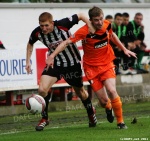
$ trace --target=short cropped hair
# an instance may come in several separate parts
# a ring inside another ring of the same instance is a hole
[[[129,16],[130,15],[126,12],[125,12],[121,15],[124,17],[128,18]]]
[[[94,17],[96,17],[102,14],[104,15],[103,11],[101,11],[103,10],[98,7],[95,6],[90,9],[89,10],[88,15],[89,13],[89,18],[92,19]]]
[[[143,16],[143,14],[139,12],[134,15],[136,16]]]
[[[48,20],[51,22],[53,21],[53,17],[50,13],[46,12],[43,12],[39,17],[39,22],[44,22]]]
[[[104,18],[107,19],[113,19],[113,16],[112,15],[108,15]]]
[[[121,17],[122,17],[122,14],[120,13],[116,13],[114,17],[115,20],[117,16],[118,18],[118,16]]]

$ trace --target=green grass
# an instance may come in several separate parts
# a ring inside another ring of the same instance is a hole
[[[88,128],[88,120],[86,115],[85,110],[81,110],[65,112],[66,111],[56,112],[50,112],[49,115],[51,117],[51,123],[41,132],[36,132],[34,128],[40,118],[40,115],[19,115],[0,117],[0,141],[109,141],[140,140],[138,141],[145,140],[150,140],[150,102],[143,102],[145,103],[123,104],[124,116],[125,122],[128,127],[129,128],[125,130],[121,130],[116,128],[116,120],[112,123],[108,123],[106,119],[104,109],[97,107],[97,115],[98,123],[95,128]],[[136,124],[130,124],[134,117],[138,119]]]

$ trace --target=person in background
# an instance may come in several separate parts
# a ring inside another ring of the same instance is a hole
[[[112,30],[110,21],[104,20],[104,14],[102,10],[98,7],[94,7],[89,10],[89,18],[93,26],[96,30],[94,34],[89,34],[87,25],[82,26],[82,27],[75,32],[75,34],[68,39],[62,42],[56,49],[49,57],[46,61],[47,65],[50,67],[52,67],[54,63],[54,58],[68,46],[69,44],[74,43],[80,40],[82,40],[83,52],[84,50],[83,59],[83,66],[85,74],[92,88],[96,94],[98,98],[99,101],[103,101],[103,107],[107,107],[113,110],[117,120],[117,127],[120,129],[127,129],[127,127],[124,122],[123,118],[122,109],[122,103],[120,97],[117,92],[116,87],[116,76],[115,74],[113,61],[115,58],[113,50],[110,44],[110,40],[128,56],[134,56],[136,59],[136,54],[125,48],[116,35]],[[110,102],[108,98],[107,93],[108,93],[110,100]]]
[[[105,20],[107,20],[111,23],[113,23],[113,16],[111,15],[106,15]]]
[[[123,21],[123,18],[121,13],[116,13],[114,17],[114,20],[112,24],[112,28],[113,32],[117,35],[120,40],[121,38],[122,30],[121,29],[121,25]],[[123,53],[121,49],[120,51],[120,47],[119,49],[112,41],[111,44],[113,48],[116,58],[114,61],[114,63],[116,67],[115,69],[116,73],[116,74],[120,74],[120,66],[122,57],[122,53]]]
[[[131,40],[130,39],[127,33],[127,27],[129,23],[130,18],[129,13],[125,12],[122,14],[123,20],[123,21],[121,25],[121,33],[122,31],[121,36],[120,41],[121,39],[121,41],[127,49],[132,50],[135,48],[134,42]],[[136,70],[135,70],[132,68],[131,67],[132,58],[134,59],[134,57],[133,57],[129,57],[124,54],[122,54],[123,59],[122,61],[124,62],[121,62],[122,69],[120,69],[120,73],[123,74],[135,74],[137,73]]]
[[[128,37],[134,44],[134,48],[132,49],[137,55],[137,60],[134,58],[132,58],[132,62],[130,64],[131,67],[137,70],[137,73],[148,73],[147,71],[141,68],[141,62],[143,57],[145,53],[145,50],[147,46],[144,41],[145,36],[144,31],[144,26],[142,22],[143,20],[143,14],[139,12],[135,14],[134,19],[135,20],[130,21],[127,27],[127,33]]]
[[[48,113],[48,106],[50,97],[48,94],[49,89],[53,86],[53,84],[59,80],[63,77],[67,83],[73,87],[77,95],[78,95],[86,109],[88,115],[89,121],[89,127],[95,127],[97,122],[96,116],[95,115],[95,111],[92,105],[91,99],[90,99],[88,94],[85,90],[83,86],[82,75],[81,65],[80,63],[81,57],[78,49],[77,48],[76,44],[72,43],[62,52],[60,53],[55,57],[54,66],[52,67],[47,68],[47,66],[44,67],[40,80],[39,88],[38,90],[40,95],[44,98],[46,102],[46,106],[45,110],[40,114],[42,114],[42,118],[36,127],[35,126],[36,131],[40,131],[44,129],[45,126],[49,124]],[[91,25],[91,24],[88,19],[88,18],[85,17],[83,13],[75,14],[70,17],[59,20],[53,21],[53,17],[50,13],[46,12],[43,12],[39,17],[39,26],[34,29],[31,34],[29,40],[27,44],[26,61],[26,70],[28,74],[31,73],[31,64],[30,59],[32,54],[34,43],[39,40],[40,41],[49,49],[49,55],[53,53],[58,46],[62,41],[67,39],[71,34],[69,30],[73,25],[77,24],[81,20],[88,24],[89,29],[91,32],[95,31]]]

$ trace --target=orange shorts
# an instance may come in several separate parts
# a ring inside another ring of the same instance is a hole
[[[99,90],[103,87],[103,81],[110,78],[116,78],[115,69],[115,67],[113,63],[110,63],[110,64],[103,66],[91,66],[84,64],[84,71],[87,78],[90,83],[91,86],[94,92],[95,92]]]

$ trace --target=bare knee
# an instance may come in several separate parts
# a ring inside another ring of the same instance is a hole
[[[39,95],[43,96],[41,97],[46,97],[47,95],[47,90],[42,87],[39,87],[38,91]]]
[[[118,95],[116,89],[114,88],[109,89],[107,90],[108,92],[109,97],[112,99]]]
[[[105,108],[105,107],[107,104],[108,100],[104,99],[106,100],[102,99],[100,100],[99,101],[99,105],[104,108]]]

